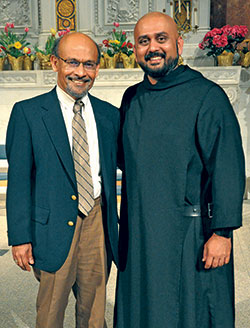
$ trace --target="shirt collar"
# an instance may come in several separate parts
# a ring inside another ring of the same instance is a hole
[[[66,108],[73,108],[75,101],[76,100],[69,95],[57,85],[56,88],[56,92],[60,103],[64,105],[65,105]],[[86,95],[81,98],[82,101],[85,105],[86,106],[89,100],[87,93]]]

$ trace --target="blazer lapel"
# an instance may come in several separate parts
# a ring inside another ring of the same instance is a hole
[[[104,114],[103,110],[95,99],[94,97],[89,94],[89,96],[92,106],[96,122],[98,138],[99,150],[100,158],[101,172],[103,180],[106,181],[109,185],[107,177],[108,163],[106,162],[111,161],[111,153],[109,153],[110,146],[109,145],[106,135],[108,128],[106,125],[107,123]],[[106,197],[108,197],[109,193],[108,187],[105,191]],[[110,158],[109,159],[108,154],[110,154]],[[105,182],[104,183],[104,188],[105,186]]]
[[[47,98],[42,106],[44,110],[43,120],[49,134],[52,142],[54,145],[55,149],[58,154],[65,169],[69,177],[73,183],[77,191],[73,159],[68,138],[67,132],[63,117],[58,99],[56,94],[55,87],[51,92],[47,94]]]

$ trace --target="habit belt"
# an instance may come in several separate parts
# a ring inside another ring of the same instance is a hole
[[[183,214],[184,216],[199,217],[202,215],[205,215],[209,217],[210,218],[212,218],[212,204],[210,203],[208,203],[207,208],[202,211],[200,205],[194,205],[184,206],[184,210]]]

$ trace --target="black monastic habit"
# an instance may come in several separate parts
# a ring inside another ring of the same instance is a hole
[[[234,328],[234,299],[233,258],[227,266],[205,271],[202,258],[204,244],[216,228],[240,228],[242,220],[242,204],[245,177],[244,170],[244,160],[239,126],[232,107],[225,93],[219,86],[203,77],[200,73],[185,66],[180,66],[153,85],[149,81],[146,75],[142,82],[127,89],[124,95],[121,108],[122,120],[122,155],[123,180],[120,222],[120,271],[118,275],[115,316],[115,328]],[[202,209],[202,216],[198,217],[185,216],[185,207],[191,205],[200,205]],[[213,219],[207,217],[207,203],[213,203]]]

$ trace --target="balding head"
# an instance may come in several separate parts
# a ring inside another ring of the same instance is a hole
[[[134,49],[137,61],[149,77],[151,83],[156,83],[158,79],[167,74],[176,67],[178,60],[178,56],[182,53],[183,45],[183,39],[178,35],[177,27],[173,19],[169,16],[159,12],[151,12],[142,17],[137,23],[134,30],[135,48]]]
[[[60,56],[59,53],[60,50],[59,49],[63,47],[67,47],[67,41],[71,41],[70,40],[78,42],[81,41],[85,43],[86,45],[91,44],[92,44],[96,47],[97,51],[97,62],[99,65],[101,55],[99,47],[95,41],[93,40],[88,36],[82,33],[78,32],[74,32],[65,35],[57,39],[56,39],[52,52],[52,54],[56,56],[56,57]]]
[[[135,26],[134,31],[134,33],[135,41],[138,34],[138,29],[140,32],[141,27],[147,28],[152,31],[152,29],[155,29],[156,27],[154,23],[155,22],[165,22],[165,23],[168,27],[169,34],[170,33],[174,33],[172,34],[176,36],[176,41],[179,36],[176,23],[175,22],[172,17],[160,12],[150,12],[145,15],[139,19]]]

